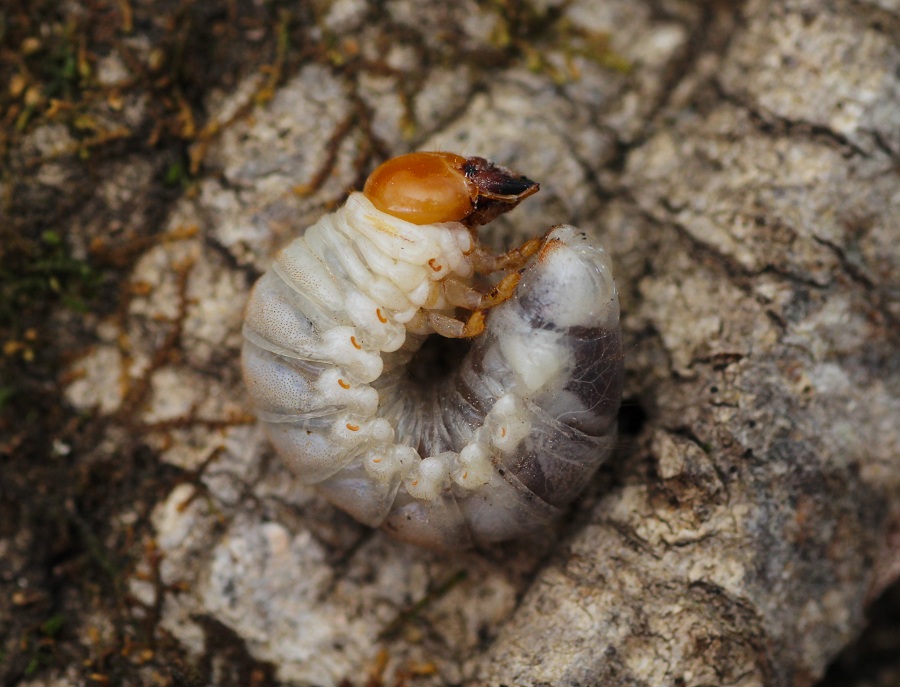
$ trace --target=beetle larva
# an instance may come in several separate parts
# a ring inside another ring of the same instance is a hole
[[[371,174],[362,193],[352,193],[344,206],[320,220],[278,254],[272,267],[255,285],[245,313],[243,360],[244,379],[274,447],[303,482],[316,485],[326,498],[365,524],[379,526],[399,538],[434,548],[459,548],[514,538],[547,523],[575,498],[612,448],[623,372],[618,300],[607,254],[597,242],[570,226],[560,226],[508,253],[493,255],[478,242],[477,229],[537,190],[537,183],[479,158],[440,153],[414,153],[389,160]],[[472,341],[460,365],[438,380],[419,379],[410,368],[426,337],[432,334]],[[471,314],[458,320],[459,309]]]

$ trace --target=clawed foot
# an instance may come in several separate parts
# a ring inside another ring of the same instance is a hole
[[[480,247],[476,248],[475,263],[476,273],[487,274],[500,271],[515,270],[510,272],[486,292],[482,292],[470,285],[450,277],[444,280],[443,285],[445,298],[450,305],[472,311],[467,321],[437,312],[427,312],[427,317],[435,332],[447,338],[470,338],[480,335],[484,329],[485,311],[511,299],[521,278],[521,270],[527,263],[542,247],[546,240],[545,236],[538,239],[532,239],[519,247],[498,255],[491,255]]]
[[[483,249],[480,245],[476,247],[473,259],[476,272],[480,274],[490,274],[495,272],[522,268],[544,243],[546,236],[530,239],[521,246],[497,255],[493,255]]]

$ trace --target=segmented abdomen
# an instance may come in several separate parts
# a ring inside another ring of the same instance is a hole
[[[414,379],[407,368],[428,331],[416,314],[422,309],[449,310],[434,286],[449,274],[468,280],[473,270],[466,257],[466,231],[460,224],[428,225],[417,254],[398,259],[406,239],[377,245],[361,224],[381,220],[402,228],[403,222],[383,216],[356,193],[346,207],[320,221],[281,253],[273,267],[254,288],[245,321],[244,378],[276,449],[305,483],[315,484],[328,499],[364,523],[382,527],[395,536],[434,548],[458,548],[512,538],[543,526],[578,495],[612,447],[622,383],[622,354],[616,293],[606,252],[595,242],[568,225],[555,228],[526,269],[513,298],[489,311],[485,332],[476,337],[460,365],[437,380]]]

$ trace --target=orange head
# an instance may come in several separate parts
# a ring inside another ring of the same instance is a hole
[[[376,208],[383,212],[415,224],[426,224],[457,221],[473,226],[487,223],[495,217],[515,207],[520,201],[540,189],[537,183],[478,157],[465,158],[451,153],[419,152],[392,158],[375,169],[367,179],[363,192]]]

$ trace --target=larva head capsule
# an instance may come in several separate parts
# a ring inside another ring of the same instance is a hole
[[[450,153],[432,152],[420,152],[400,156],[387,161],[374,170],[367,180],[363,192],[376,208],[393,216],[415,224],[427,224],[456,221],[472,226],[486,224],[499,215],[510,210],[527,197],[538,191],[539,184],[479,157],[464,157]]]

